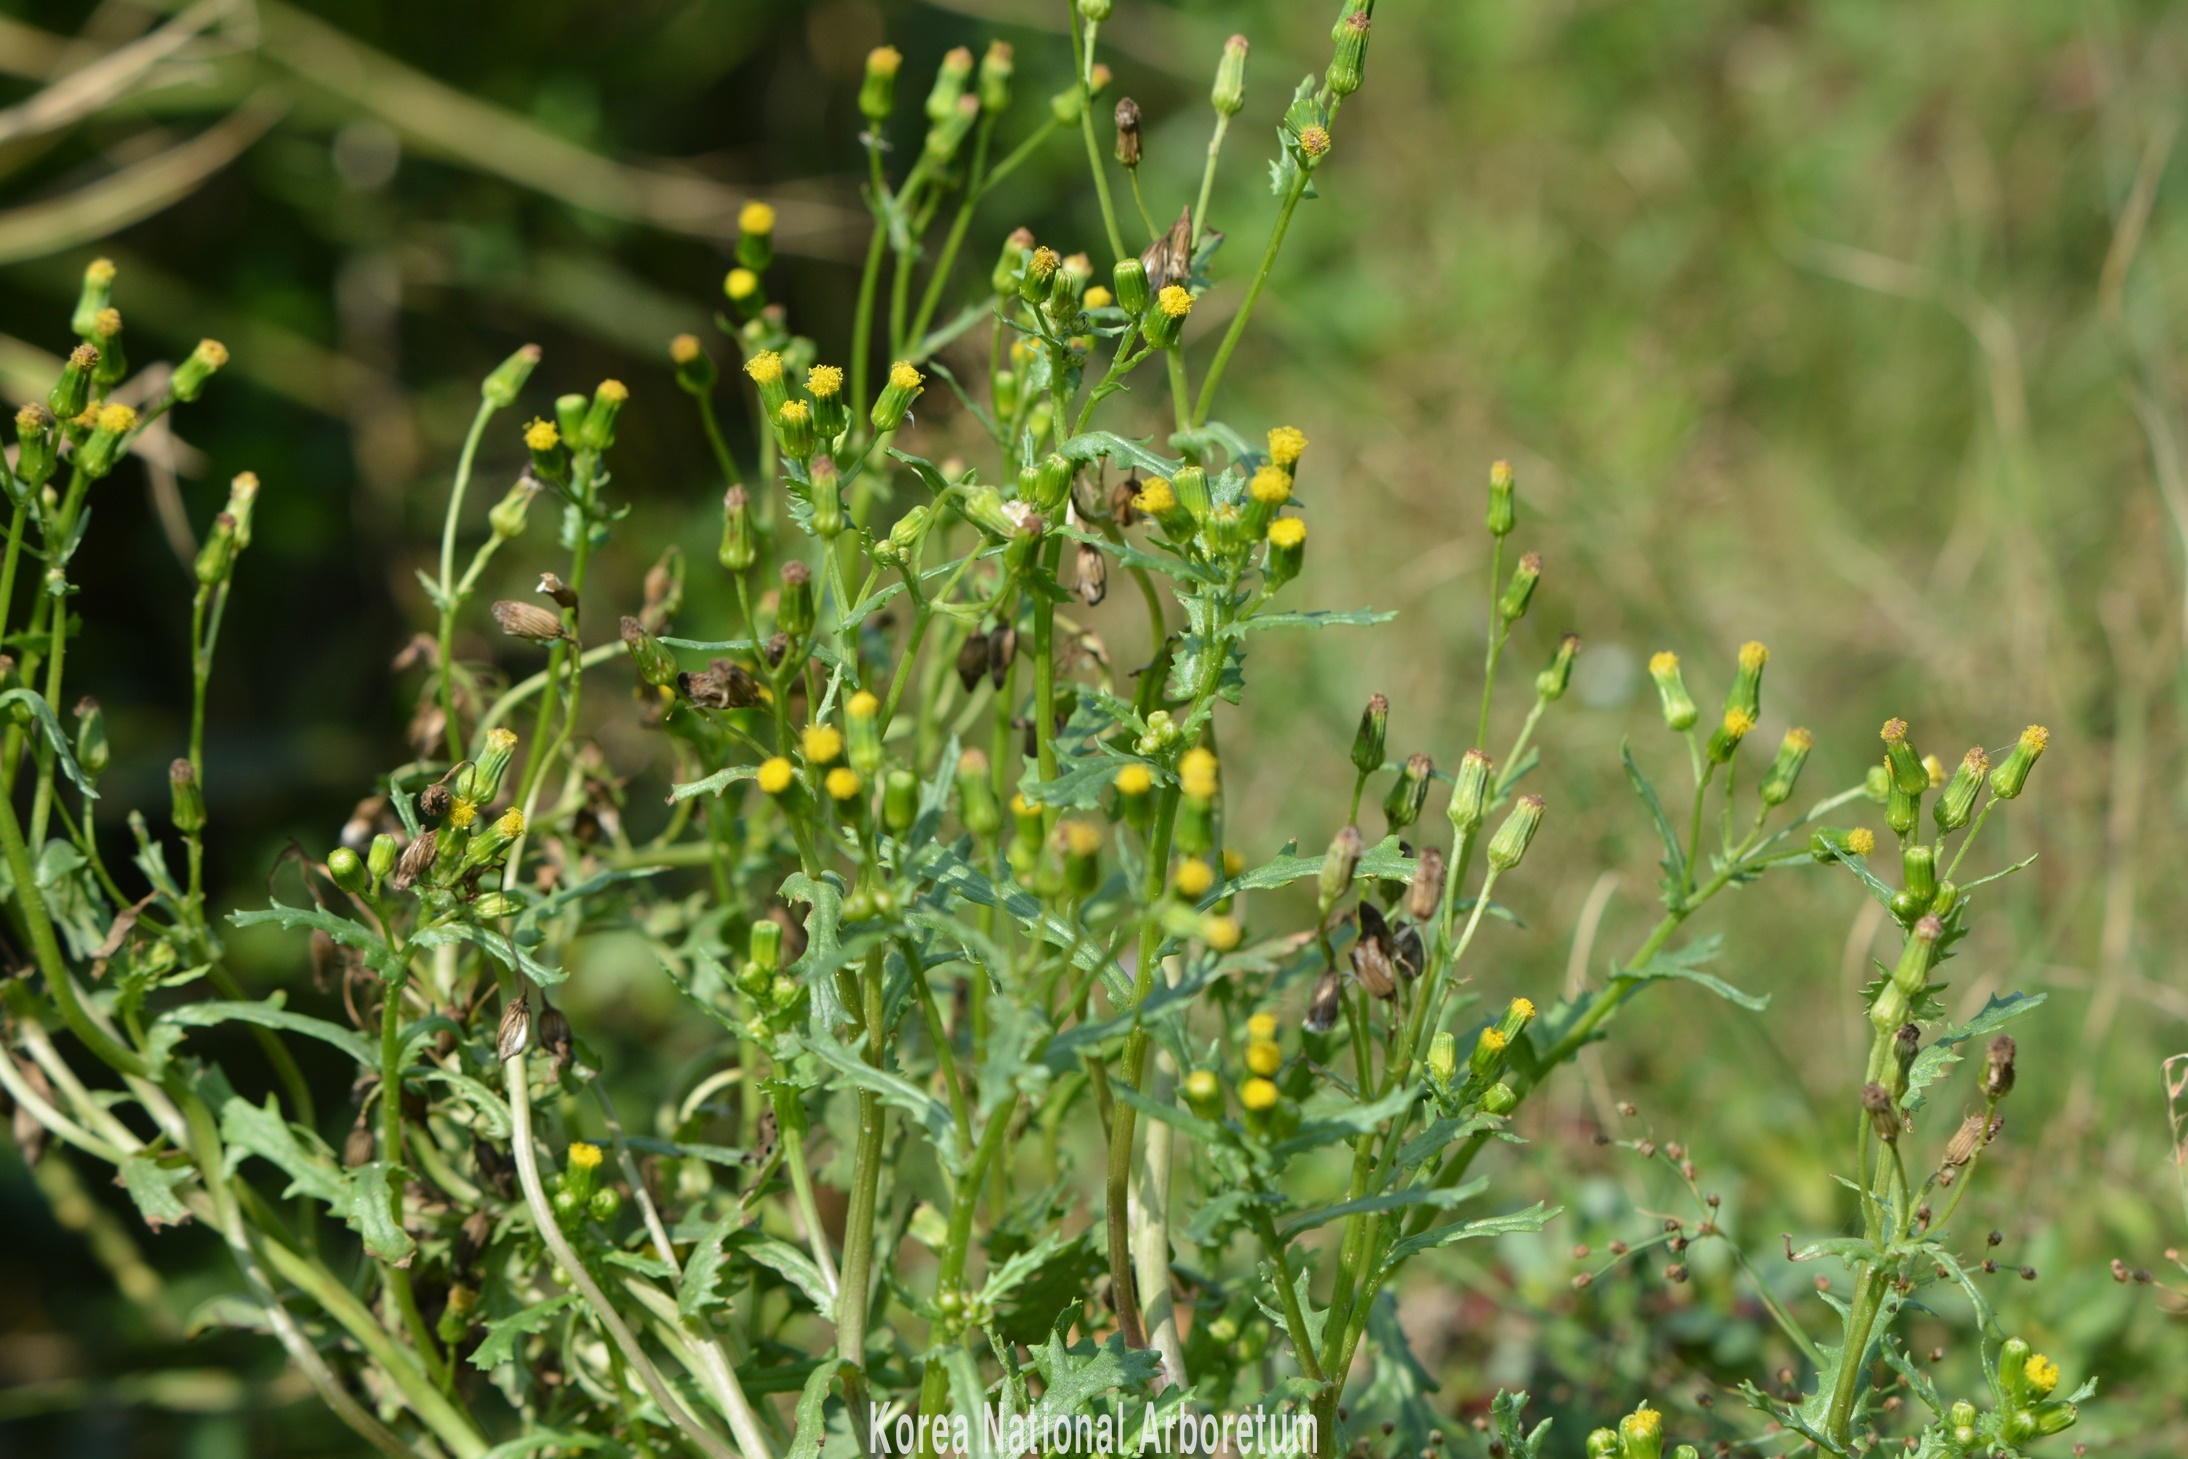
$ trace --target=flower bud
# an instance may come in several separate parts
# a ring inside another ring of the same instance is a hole
[[[529,507],[533,498],[540,489],[538,481],[529,472],[519,478],[489,512],[490,529],[497,540],[506,541],[522,535],[527,524]]]
[[[507,729],[498,727],[488,733],[483,750],[476,761],[459,777],[456,793],[458,799],[480,805],[490,802],[498,792],[502,780],[512,760],[519,736]]]
[[[1129,257],[1119,261],[1112,269],[1112,287],[1117,304],[1129,316],[1136,319],[1144,315],[1152,298],[1145,266],[1138,257]]]
[[[1911,834],[1919,820],[1920,795],[1903,790],[1897,780],[1891,778],[1887,769],[1886,822],[1896,835],[1903,838]]]
[[[526,344],[513,353],[485,377],[481,385],[481,398],[497,407],[505,408],[514,403],[542,356],[541,346],[535,344]],[[182,395],[178,387],[177,398],[188,399],[194,397]]]
[[[925,156],[938,166],[948,164],[962,146],[979,114],[979,102],[976,96],[968,93],[960,96],[949,112],[931,125],[923,145]]]
[[[742,573],[751,567],[756,559],[756,548],[748,496],[742,485],[731,485],[724,496],[724,523],[717,559],[725,569],[735,573]]]
[[[1066,893],[1074,901],[1082,902],[1100,888],[1099,855],[1102,839],[1099,829],[1087,821],[1071,820],[1059,824],[1058,836],[1064,855],[1064,880]]]
[[[1178,768],[1178,776],[1181,792],[1188,800],[1211,802],[1219,790],[1219,767],[1215,754],[1204,747],[1196,745],[1181,757]]]
[[[966,828],[982,841],[991,840],[1000,829],[1001,817],[991,779],[989,762],[985,754],[976,749],[967,749],[960,757],[956,772],[960,819]]]
[[[376,835],[370,845],[366,859],[367,868],[375,884],[383,881],[393,872],[399,859],[400,849],[394,836],[384,832]]]
[[[1621,1459],[1621,1442],[1616,1431],[1609,1429],[1597,1429],[1587,1436],[1584,1449],[1586,1459]]]
[[[1325,74],[1325,87],[1333,97],[1347,96],[1358,90],[1361,84],[1370,26],[1369,0],[1350,0],[1333,31],[1334,54]]]
[[[1520,863],[1539,827],[1545,810],[1545,803],[1540,796],[1528,795],[1520,797],[1507,817],[1490,841],[1486,855],[1488,866],[1498,871],[1510,870]]]
[[[816,608],[809,567],[801,561],[793,560],[782,565],[780,572],[780,587],[777,615],[778,625],[793,643],[801,643],[813,630],[816,620]]]
[[[1433,763],[1428,755],[1417,753],[1410,756],[1387,794],[1383,807],[1389,831],[1394,834],[1413,824],[1421,814],[1433,777]]]
[[[1372,694],[1363,711],[1351,750],[1351,762],[1360,774],[1367,775],[1380,770],[1384,762],[1389,703],[1384,694]]]
[[[187,403],[197,400],[209,379],[227,364],[230,353],[220,341],[206,338],[200,340],[191,353],[174,371],[169,388],[176,400]]]
[[[1743,710],[1736,707],[1725,711],[1723,718],[1706,745],[1706,754],[1711,763],[1722,764],[1731,760],[1741,742],[1754,727],[1754,720]]]
[[[1475,1077],[1486,1080],[1494,1077],[1504,1060],[1509,1043],[1509,1038],[1493,1025],[1480,1030],[1469,1060],[1469,1070]]]
[[[132,407],[116,403],[109,403],[97,408],[93,418],[93,429],[76,454],[76,464],[89,478],[98,479],[109,473],[138,427],[138,415]]]
[[[910,830],[917,819],[919,808],[919,784],[916,776],[909,770],[900,768],[889,771],[884,781],[883,812],[884,825],[894,834],[901,836]]]
[[[871,50],[866,59],[862,83],[858,98],[858,109],[870,123],[877,125],[887,120],[894,108],[897,75],[901,65],[901,54],[893,47],[884,45]]]
[[[870,413],[871,423],[877,432],[894,431],[901,426],[914,400],[923,390],[923,375],[907,361],[897,361],[891,368],[885,384]]]
[[[1325,918],[1350,890],[1357,865],[1363,850],[1362,838],[1356,826],[1348,824],[1337,833],[1324,856],[1319,876],[1319,910]]]
[[[1418,855],[1413,878],[1409,881],[1404,910],[1415,922],[1425,924],[1433,915],[1441,900],[1446,867],[1444,855],[1434,847],[1424,847]]]
[[[1735,678],[1724,703],[1727,709],[1741,709],[1751,721],[1760,717],[1760,687],[1763,671],[1769,659],[1769,652],[1766,646],[1755,640],[1742,645],[1737,656]]]
[[[2021,794],[2028,776],[2048,744],[2048,729],[2039,725],[2030,725],[2022,732],[2013,748],[1991,774],[1992,794],[2001,799],[2014,799]]]
[[[642,682],[658,687],[672,687],[677,683],[680,670],[674,655],[646,630],[638,618],[626,615],[621,618],[619,625],[620,635]]]
[[[110,751],[101,703],[94,697],[86,695],[76,705],[74,712],[77,723],[75,754],[78,763],[87,774],[95,777],[110,764]]]
[[[1933,810],[1933,817],[1940,832],[1947,835],[1965,826],[1971,818],[1975,803],[1990,767],[1987,753],[1979,746],[1971,747],[1944,785],[1942,793]]]
[[[71,331],[87,341],[95,336],[97,317],[110,306],[112,285],[117,271],[111,260],[102,257],[92,260],[86,267],[81,281],[79,297],[71,317]]]
[[[1303,566],[1303,551],[1307,533],[1304,521],[1296,517],[1282,517],[1271,523],[1266,536],[1267,546],[1264,558],[1263,570],[1269,586],[1273,591],[1297,577]]]
[[[1234,34],[1225,43],[1211,91],[1211,104],[1218,115],[1226,118],[1234,116],[1243,108],[1243,94],[1249,43],[1245,36]]]
[[[1622,1418],[1619,1424],[1619,1436],[1623,1446],[1622,1459],[1662,1459],[1662,1414],[1644,1404],[1637,1411]]]
[[[99,359],[99,349],[87,343],[75,347],[69,355],[61,373],[46,402],[53,415],[60,421],[72,421],[84,412],[90,400],[92,375]]]
[[[1760,797],[1764,805],[1773,806],[1781,805],[1791,797],[1814,744],[1813,735],[1804,728],[1795,727],[1787,731],[1760,788]]]
[[[1482,823],[1493,792],[1494,766],[1489,757],[1478,748],[1464,754],[1454,780],[1454,787],[1447,808],[1447,816],[1461,839],[1471,835]]]
[[[195,577],[201,586],[213,586],[228,580],[232,571],[236,549],[236,522],[227,512],[216,514],[212,527],[200,548],[194,566]]]
[[[1698,718],[1698,710],[1685,685],[1677,656],[1669,651],[1660,651],[1650,658],[1649,671],[1659,691],[1662,713],[1667,726],[1675,732],[1682,732],[1692,727]]]
[[[996,117],[1008,109],[1011,98],[1011,82],[1014,72],[1014,49],[1010,43],[998,40],[990,42],[981,60],[977,78],[978,103],[980,110]]]
[[[812,458],[818,448],[818,435],[810,405],[801,400],[788,400],[775,414],[775,431],[784,457],[802,463]]]
[[[1541,575],[1542,561],[1539,553],[1527,553],[1520,559],[1498,604],[1498,610],[1503,622],[1508,625],[1515,622],[1525,614]]]
[[[120,311],[108,306],[95,315],[90,339],[99,351],[99,357],[92,374],[93,385],[102,392],[119,383],[128,374],[128,365],[122,340],[123,322]]]
[[[1175,282],[1163,286],[1148,309],[1141,316],[1142,333],[1150,345],[1162,349],[1176,348],[1181,338],[1183,325],[1194,305],[1194,298],[1186,288]]]
[[[1221,1084],[1215,1074],[1205,1069],[1197,1069],[1188,1075],[1182,1085],[1188,1107],[1198,1118],[1211,1121],[1221,1120],[1224,1112]]]
[[[945,54],[924,105],[925,114],[931,123],[939,123],[955,111],[959,100],[964,94],[974,69],[974,59],[970,49],[962,46],[954,48]]]
[[[1893,785],[1905,794],[1917,800],[1930,789],[1930,777],[1908,735],[1908,726],[1904,720],[1894,718],[1885,723],[1879,735],[1885,746],[1886,763]]]
[[[186,758],[177,758],[170,764],[171,822],[177,830],[186,835],[194,835],[206,825],[206,814],[202,791],[191,761]]]
[[[1937,890],[1937,871],[1934,853],[1930,847],[1918,843],[1906,846],[1902,852],[1903,887],[1912,896],[1922,909],[1926,910],[1934,898]]]
[[[331,879],[344,891],[354,895],[363,895],[370,890],[371,878],[363,862],[356,852],[345,846],[338,846],[329,853],[326,864]]]
[[[744,204],[738,215],[739,236],[735,257],[739,265],[755,274],[764,274],[774,259],[772,237],[776,221],[775,209],[764,201],[754,200]]]
[[[1819,828],[1811,837],[1811,855],[1818,862],[1834,861],[1834,850],[1850,855],[1867,857],[1875,850],[1875,836],[1865,828],[1827,828]]]
[[[2048,1388],[2043,1395],[2032,1391],[2028,1369],[2036,1356],[2028,1343],[2018,1336],[2002,1342],[1997,1358],[1996,1379],[2002,1406],[2013,1408],[2025,1407],[2048,1394]]]
[[[31,403],[19,409],[15,417],[18,445],[14,474],[23,486],[35,491],[51,479],[57,469],[58,457],[56,424],[52,413],[43,404]]]
[[[1536,693],[1539,700],[1554,702],[1562,697],[1569,686],[1573,664],[1581,647],[1581,638],[1576,634],[1568,632],[1562,636],[1550,664],[1536,677]]]

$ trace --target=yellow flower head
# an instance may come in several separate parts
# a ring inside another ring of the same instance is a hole
[[[2031,1355],[2024,1365],[2023,1374],[2032,1391],[2040,1397],[2047,1396],[2055,1389],[2060,1377],[2060,1370],[2056,1362],[2041,1353]]]
[[[1113,784],[1123,796],[1135,797],[1147,794],[1152,786],[1152,777],[1148,767],[1135,763],[1127,765],[1118,771]]]
[[[1226,848],[1222,855],[1224,872],[1227,878],[1237,878],[1245,869],[1245,856],[1236,848]]]
[[[69,358],[69,364],[79,369],[88,369],[97,363],[98,352],[94,346],[87,344],[80,344],[72,349]]]
[[[110,339],[121,333],[123,326],[122,317],[118,309],[107,307],[98,311],[94,317],[93,329],[95,334],[102,339]]]
[[[1491,1053],[1501,1053],[1508,1045],[1509,1039],[1496,1027],[1486,1027],[1481,1032],[1478,1042],[1480,1047]]]
[[[1275,1084],[1263,1077],[1256,1077],[1248,1080],[1240,1090],[1241,1101],[1248,1110],[1258,1113],[1267,1111],[1275,1106],[1279,1098],[1279,1092]]]
[[[1226,952],[1237,946],[1241,935],[1239,927],[1235,920],[1224,916],[1211,916],[1203,919],[1201,926],[1201,936],[1208,946],[1219,952]]]
[[[1621,1420],[1620,1428],[1625,1436],[1644,1440],[1659,1437],[1662,1430],[1662,1414],[1658,1411],[1644,1406]]]
[[[1158,516],[1176,509],[1177,503],[1171,481],[1160,476],[1145,479],[1133,503],[1143,514]]]
[[[1101,831],[1091,823],[1080,820],[1072,820],[1063,823],[1061,829],[1064,848],[1069,855],[1082,858],[1098,855],[1102,844]]]
[[[216,369],[224,367],[229,361],[229,351],[221,341],[209,338],[200,340],[194,351],[195,355],[206,364]]]
[[[514,839],[524,834],[526,826],[525,816],[521,808],[511,807],[494,824],[494,830],[500,835],[510,839]]]
[[[569,1147],[567,1154],[567,1164],[571,1169],[589,1171],[597,1168],[602,1163],[603,1153],[598,1145],[587,1142],[573,1142]]]
[[[697,360],[702,352],[701,342],[695,335],[684,333],[676,336],[670,341],[669,352],[673,362],[680,365],[689,364]]]
[[[755,383],[763,386],[777,383],[783,378],[783,364],[781,356],[773,351],[763,351],[750,359],[744,367],[747,374]]]
[[[2045,726],[2032,724],[2025,728],[2019,737],[2020,746],[2031,753],[2041,753],[2048,745],[2049,732]]]
[[[895,77],[900,67],[902,58],[900,52],[892,46],[885,45],[872,49],[866,59],[866,67],[869,73],[887,77]]]
[[[811,409],[804,401],[791,400],[785,402],[778,412],[778,418],[783,424],[793,425],[803,423],[811,418]]]
[[[525,429],[524,440],[528,449],[537,452],[551,451],[560,444],[559,432],[555,424],[544,419],[536,418]]]
[[[1270,543],[1280,548],[1296,548],[1303,544],[1307,534],[1305,522],[1299,518],[1288,517],[1277,519],[1271,523],[1267,535]]]
[[[1301,131],[1298,144],[1301,153],[1309,159],[1316,159],[1326,154],[1331,147],[1331,137],[1326,128],[1318,125],[1310,125]]]
[[[1182,319],[1190,313],[1194,303],[1193,296],[1182,286],[1175,284],[1165,285],[1157,297],[1157,306],[1165,317],[1173,319]]]
[[[758,235],[770,234],[775,226],[776,214],[773,207],[761,201],[753,201],[745,204],[739,212],[738,227],[742,233]]]
[[[1726,711],[1722,723],[1723,732],[1732,741],[1737,742],[1745,737],[1754,727],[1754,719],[1742,709],[1735,707]]]
[[[852,696],[846,705],[847,718],[860,721],[869,720],[878,716],[880,705],[879,698],[870,691],[862,690]]]
[[[1215,754],[1203,746],[1196,746],[1186,752],[1179,764],[1179,781],[1183,793],[1198,800],[1210,800],[1216,795],[1218,786],[1218,763]]]
[[[1880,731],[1880,739],[1888,746],[1895,746],[1905,742],[1908,730],[1907,722],[1896,717],[1886,721]]]
[[[96,284],[111,284],[117,273],[116,265],[109,259],[102,257],[93,260],[86,268],[85,275],[86,281]]]
[[[1290,426],[1280,426],[1269,431],[1267,440],[1269,457],[1272,463],[1288,471],[1298,462],[1308,444],[1308,439],[1298,428]]]
[[[1679,660],[1676,654],[1670,651],[1659,651],[1652,656],[1649,663],[1649,668],[1652,675],[1660,676],[1668,674],[1678,669]]]
[[[1026,799],[1021,792],[1013,795],[1010,805],[1010,809],[1014,817],[1029,817],[1037,813],[1038,808]]]
[[[760,283],[758,275],[750,269],[739,267],[730,270],[725,279],[724,292],[731,300],[742,301],[751,298],[758,290]]]
[[[1803,727],[1796,726],[1788,730],[1785,738],[1787,743],[1795,748],[1804,752],[1812,750],[1814,745],[1814,737],[1812,732]]]
[[[1759,641],[1749,641],[1741,646],[1738,652],[1738,665],[1741,670],[1749,672],[1757,671],[1766,665],[1770,657],[1768,648]]]
[[[779,795],[789,789],[795,777],[795,770],[790,760],[782,756],[774,756],[763,762],[756,771],[756,778],[761,790],[770,795]]]
[[[1083,297],[1084,308],[1097,309],[1107,307],[1113,302],[1114,296],[1108,288],[1096,284],[1087,289]]]
[[[136,411],[127,405],[110,403],[99,408],[96,418],[96,429],[107,434],[116,435],[126,434],[136,426],[138,417]]]
[[[1272,1013],[1257,1013],[1249,1018],[1247,1028],[1250,1039],[1261,1041],[1274,1041],[1278,1030],[1278,1021]]]
[[[805,382],[808,393],[817,399],[835,398],[841,392],[845,372],[839,367],[828,365],[815,365],[808,370]]]
[[[1208,1070],[1200,1069],[1189,1074],[1185,1082],[1185,1090],[1189,1098],[1196,1103],[1206,1103],[1214,1100],[1220,1092],[1220,1085],[1215,1075]]]
[[[1180,861],[1176,869],[1174,883],[1179,893],[1187,899],[1196,900],[1207,893],[1213,885],[1213,872],[1205,860],[1189,857]]]
[[[498,752],[512,752],[520,739],[515,732],[504,727],[497,727],[488,733],[486,742],[489,749]]]
[[[892,365],[889,376],[889,384],[900,390],[917,390],[922,386],[924,377],[913,365],[906,361],[897,361]]]
[[[1245,1057],[1248,1068],[1256,1075],[1267,1077],[1274,1076],[1283,1065],[1283,1055],[1279,1044],[1269,1040],[1255,1040],[1249,1043]]]
[[[830,724],[816,723],[806,727],[801,736],[801,750],[808,762],[818,765],[830,763],[842,754],[844,743],[842,733]]]
[[[629,392],[627,386],[619,380],[611,378],[601,381],[596,390],[598,397],[611,403],[620,404],[628,400]]]
[[[1509,1005],[1508,1012],[1510,1017],[1523,1023],[1530,1021],[1536,1016],[1536,1008],[1532,1001],[1524,997],[1515,997]]]
[[[1282,507],[1291,497],[1292,480],[1288,473],[1273,464],[1257,469],[1249,481],[1248,490],[1254,501],[1268,507]]]
[[[1856,828],[1847,835],[1847,849],[1852,854],[1866,857],[1874,851],[1876,842],[1873,832],[1866,828]]]
[[[467,829],[475,823],[478,813],[478,808],[475,802],[466,798],[458,798],[453,803],[447,815],[447,821],[450,826],[457,829]]]
[[[838,766],[828,772],[824,779],[824,787],[831,798],[839,802],[849,802],[861,792],[863,782],[858,772],[846,766]]]

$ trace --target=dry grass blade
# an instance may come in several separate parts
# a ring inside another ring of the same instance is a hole
[[[0,143],[56,130],[101,110],[140,88],[161,66],[202,33],[241,8],[238,0],[202,0],[167,24],[128,44],[117,48],[16,105],[0,111]]]

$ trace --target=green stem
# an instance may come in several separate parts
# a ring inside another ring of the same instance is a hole
[[[1192,221],[1191,250],[1197,251],[1206,227],[1206,221],[1220,155],[1231,119],[1229,114],[1219,111],[1207,154]]]
[[[836,1311],[837,1356],[853,1370],[845,1374],[846,1396],[852,1409],[854,1433],[864,1433],[871,1398],[865,1365],[875,1221],[885,1133],[885,1110],[877,1093],[862,1088],[857,1095],[858,1129],[846,1222],[842,1275]],[[868,956],[862,984],[867,1041],[866,1056],[870,1067],[881,1068],[885,1057],[883,949],[877,946]]]
[[[461,757],[461,742],[453,696],[453,622],[460,605],[455,596],[454,557],[456,536],[462,503],[470,481],[476,452],[487,424],[498,407],[491,399],[482,398],[462,448],[444,519],[440,556],[440,605],[437,673],[440,704],[444,715],[447,752],[452,763]]]
[[[1205,376],[1191,424],[1205,424],[1219,383],[1234,351],[1250,320],[1273,269],[1294,212],[1304,193],[1308,175],[1301,169],[1285,193],[1274,228],[1238,313],[1234,317]]]
[[[1080,126],[1113,260],[1120,261],[1129,256],[1119,227],[1101,152],[1097,141],[1092,112],[1093,91],[1090,82],[1098,23],[1089,22],[1082,37],[1075,12],[1071,23],[1074,58],[1081,89]],[[1064,419],[1059,415],[1057,425],[1060,430]]]
[[[382,1158],[388,1167],[389,1213],[398,1231],[403,1225],[404,1176],[402,1141],[401,981],[389,981],[384,984],[381,1036],[381,1132]],[[390,1262],[382,1262],[384,1282],[435,1385],[445,1391],[450,1373],[418,1306],[407,1269]],[[398,957],[397,968],[408,971]]]

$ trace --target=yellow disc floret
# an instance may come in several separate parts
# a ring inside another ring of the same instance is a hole
[[[1649,669],[1652,675],[1661,676],[1677,670],[1679,666],[1678,656],[1670,651],[1659,651],[1652,656],[1649,663]]]
[[[1237,878],[1245,869],[1245,859],[1243,853],[1235,848],[1226,848],[1222,854],[1224,872],[1227,878]]]
[[[1133,504],[1143,513],[1152,516],[1160,516],[1176,509],[1177,503],[1171,482],[1166,478],[1155,477],[1144,480]]]
[[[581,1141],[572,1143],[568,1149],[567,1164],[571,1169],[588,1171],[596,1169],[602,1163],[603,1153],[598,1145]]]
[[[458,798],[453,803],[446,818],[449,825],[457,829],[467,829],[476,822],[478,811],[477,803],[467,798]]]
[[[787,425],[797,425],[808,421],[811,416],[811,408],[803,401],[791,400],[785,402],[778,412],[778,420]]]
[[[1741,708],[1735,707],[1726,711],[1722,723],[1722,729],[1727,738],[1735,742],[1742,740],[1754,728],[1755,720]]]
[[[844,743],[843,734],[833,726],[825,723],[815,723],[806,727],[801,736],[801,750],[808,762],[817,765],[830,763],[842,754]]]
[[[831,798],[839,802],[848,802],[860,793],[863,783],[858,772],[846,766],[838,766],[828,772],[824,780],[824,787]]]
[[[535,418],[526,428],[524,438],[527,448],[536,452],[552,451],[560,444],[559,432],[555,424],[544,419]]]
[[[1291,495],[1292,479],[1284,470],[1274,465],[1260,467],[1250,479],[1248,489],[1254,501],[1266,506],[1280,507],[1288,501]]]
[[[1741,646],[1738,652],[1738,665],[1743,671],[1753,672],[1759,670],[1767,664],[1770,655],[1767,647],[1759,641],[1749,641]]]
[[[2049,730],[2041,725],[2032,724],[2026,727],[2018,738],[2022,748],[2032,753],[2040,753],[2048,746]]]
[[[673,363],[681,365],[695,362],[702,352],[702,346],[697,336],[687,333],[676,335],[670,342],[669,351]]]
[[[1247,1026],[1249,1037],[1257,1041],[1274,1041],[1278,1030],[1278,1021],[1272,1013],[1258,1013],[1249,1018]]]
[[[1113,302],[1114,296],[1108,288],[1095,284],[1087,289],[1083,297],[1083,305],[1088,309],[1097,309],[1107,307]]]
[[[774,208],[765,202],[752,201],[745,204],[740,211],[738,221],[740,231],[747,234],[763,235],[771,233],[776,223],[776,213]]]
[[[1873,832],[1866,828],[1856,828],[1847,834],[1847,850],[1852,854],[1865,857],[1874,852],[1876,841]]]
[[[1479,1047],[1491,1053],[1500,1053],[1508,1046],[1509,1040],[1500,1030],[1494,1027],[1486,1027],[1481,1032],[1478,1042]]]
[[[1173,319],[1182,319],[1191,313],[1194,301],[1188,290],[1177,284],[1165,285],[1157,297],[1157,306],[1165,317]]]
[[[611,403],[620,404],[628,399],[629,393],[627,386],[619,380],[611,378],[600,382],[596,390],[597,397]]]
[[[780,354],[773,351],[764,351],[749,359],[744,367],[746,373],[756,384],[769,385],[779,382],[783,375],[783,363]]]
[[[109,307],[98,310],[94,317],[93,332],[102,339],[110,339],[121,333],[123,326],[122,317],[118,309]]]
[[[1197,746],[1186,752],[1180,762],[1178,771],[1180,786],[1184,794],[1197,800],[1211,800],[1218,790],[1218,764],[1215,754],[1203,746]]]
[[[2047,1396],[2055,1389],[2060,1377],[2060,1370],[2056,1362],[2041,1353],[2031,1355],[2024,1365],[2023,1374],[2031,1390],[2040,1397]]]
[[[869,720],[877,717],[880,709],[880,699],[870,691],[862,690],[852,696],[846,705],[847,718],[860,721]]]
[[[1065,851],[1072,856],[1084,858],[1098,854],[1102,844],[1102,835],[1097,827],[1087,821],[1073,820],[1064,823],[1062,828]]]
[[[1248,1044],[1245,1058],[1247,1066],[1254,1074],[1265,1077],[1275,1075],[1282,1066],[1283,1056],[1280,1046],[1273,1041],[1256,1040]]]
[[[839,367],[828,365],[815,365],[808,369],[805,383],[808,393],[817,399],[833,398],[841,392],[845,372]]]
[[[107,434],[116,435],[126,434],[136,426],[138,417],[134,409],[126,405],[115,403],[109,403],[99,408],[96,418],[96,429]]]
[[[889,385],[901,390],[915,390],[922,386],[924,377],[913,365],[906,361],[896,361],[891,368],[889,378]]]
[[[1508,1006],[1508,1016],[1522,1023],[1531,1021],[1536,1015],[1536,1008],[1530,999],[1523,997],[1515,997]]]
[[[1269,430],[1267,441],[1269,457],[1272,463],[1288,471],[1298,462],[1308,444],[1308,439],[1297,427],[1281,426]]]
[[[790,760],[782,756],[774,756],[763,762],[756,771],[756,779],[761,789],[769,795],[779,795],[789,789],[795,777],[795,769]]]
[[[1265,1112],[1275,1106],[1279,1098],[1279,1092],[1275,1084],[1266,1078],[1256,1077],[1248,1080],[1240,1090],[1241,1101],[1248,1110],[1258,1113]]]
[[[494,829],[499,835],[512,839],[524,834],[526,827],[524,812],[518,807],[510,807],[494,824]]]
[[[1205,860],[1189,857],[1179,861],[1174,878],[1174,883],[1179,893],[1186,898],[1196,900],[1208,892],[1214,883],[1213,871]]]
[[[1135,763],[1126,765],[1118,771],[1114,781],[1115,786],[1120,793],[1128,797],[1137,797],[1148,793],[1152,786],[1152,775],[1145,765]]]
[[[1303,544],[1307,534],[1305,522],[1293,516],[1273,520],[1268,530],[1268,541],[1279,548],[1296,548]]]
[[[742,301],[750,298],[758,291],[760,284],[759,276],[749,268],[737,267],[730,270],[725,279],[724,292],[731,300]]]
[[[1235,920],[1224,916],[1211,916],[1204,919],[1201,925],[1201,936],[1208,946],[1219,952],[1228,951],[1237,946],[1241,935],[1239,926]]]

